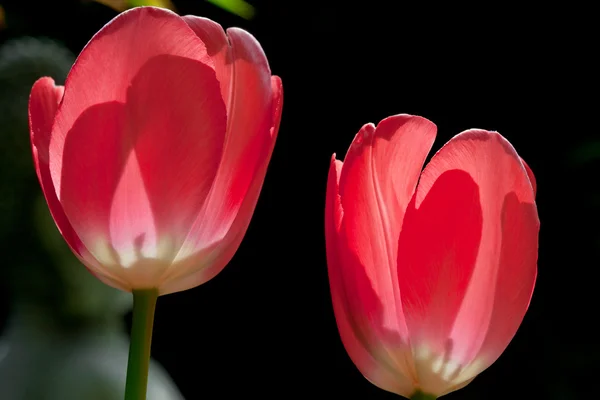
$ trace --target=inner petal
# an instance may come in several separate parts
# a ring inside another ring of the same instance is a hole
[[[226,109],[220,94],[220,88],[213,69],[198,61],[166,55],[154,57],[143,66],[133,80],[129,88],[126,107],[127,121],[125,140],[132,140],[137,161],[135,173],[139,188],[143,193],[148,214],[153,217],[153,227],[161,238],[166,234],[173,238],[180,247],[202,207],[211,188],[221,160],[226,124]]]
[[[157,233],[153,213],[141,173],[136,153],[132,151],[127,159],[123,173],[115,191],[110,212],[110,240],[119,257],[119,264],[127,269],[138,260],[145,258],[158,258]]]

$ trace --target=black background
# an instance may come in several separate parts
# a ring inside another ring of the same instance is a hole
[[[203,1],[174,1],[178,13],[206,16],[226,27],[239,26],[251,32],[262,44],[274,74],[282,77],[284,89],[283,116],[277,144],[251,225],[235,257],[219,276],[198,288],[158,298],[152,354],[166,368],[188,400],[254,396],[265,398],[324,395],[338,398],[375,399],[396,398],[364,380],[347,355],[338,336],[330,299],[326,265],[323,216],[327,173],[332,152],[341,159],[360,126],[399,113],[417,114],[432,120],[439,128],[432,154],[454,135],[472,127],[498,131],[509,140],[534,171],[538,186],[537,204],[541,223],[538,279],[531,306],[518,333],[500,359],[465,388],[446,397],[450,399],[550,399],[591,398],[598,361],[598,335],[591,325],[597,317],[597,286],[594,274],[598,261],[597,160],[577,159],[577,149],[598,138],[598,124],[583,122],[596,112],[597,93],[592,83],[593,34],[597,33],[587,11],[561,8],[511,9],[490,3],[485,6],[458,8],[371,0],[362,2],[253,1],[258,15],[249,22]],[[15,23],[2,33],[2,40],[22,35],[47,36],[63,42],[77,54],[96,31],[117,13],[96,2],[19,2],[0,2]]]

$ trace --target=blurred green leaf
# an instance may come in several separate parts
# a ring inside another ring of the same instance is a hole
[[[206,0],[211,3],[229,12],[248,20],[252,19],[255,15],[255,11],[254,7],[250,4],[243,0]]]
[[[130,8],[142,6],[154,6],[169,9],[175,11],[175,5],[169,0],[93,0],[120,12],[124,11]],[[245,19],[249,20],[253,18],[255,14],[255,8],[247,2],[243,0],[206,0],[209,2],[233,14]]]
[[[571,162],[578,164],[582,164],[598,160],[600,160],[600,139],[595,141],[591,141],[581,145],[573,150],[570,155]]]
[[[124,11],[129,8],[137,7],[142,6],[151,6],[174,10],[174,4],[169,0],[95,0],[95,1],[111,8],[115,10],[120,12]]]
[[[171,1],[167,0],[131,0],[127,1],[129,8],[135,7],[142,6],[151,6],[164,8],[174,10],[174,6]]]

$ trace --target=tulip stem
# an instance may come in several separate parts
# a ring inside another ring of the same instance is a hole
[[[435,396],[430,394],[424,393],[419,390],[418,390],[409,398],[412,400],[435,400],[438,398]]]
[[[143,290],[133,290],[133,313],[131,333],[125,393],[125,400],[146,400],[149,364],[155,308],[158,296],[158,289],[145,289]]]

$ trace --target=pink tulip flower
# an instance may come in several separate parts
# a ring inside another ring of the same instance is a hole
[[[408,398],[424,392],[435,398],[464,387],[498,358],[513,338],[528,308],[536,279],[539,223],[535,200],[536,185],[534,175],[509,142],[497,132],[472,129],[456,135],[437,152],[421,172],[436,135],[436,126],[427,119],[409,115],[397,115],[384,119],[377,127],[368,123],[357,134],[343,162],[332,157],[328,181],[326,205],[326,245],[331,294],[337,323],[342,342],[355,365],[368,380],[382,389]]]
[[[47,77],[39,79],[32,88],[29,105],[30,129],[34,160],[42,190],[57,226],[74,253],[89,270],[105,283],[125,291],[156,288],[162,294],[185,290],[200,285],[215,276],[230,260],[241,242],[253,213],[275,142],[282,111],[282,84],[278,77],[272,76],[265,54],[256,39],[243,29],[231,28],[225,32],[220,25],[208,19],[191,16],[182,17],[162,8],[140,7],[121,13],[95,35],[80,54],[67,77],[64,88]]]

